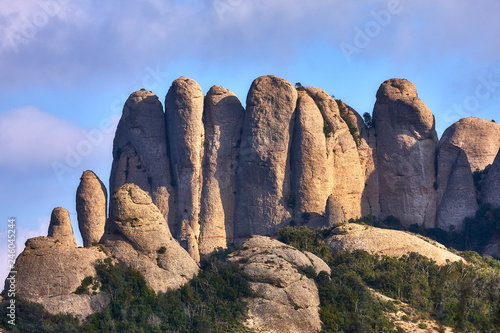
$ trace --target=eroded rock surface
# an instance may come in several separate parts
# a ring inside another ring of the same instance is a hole
[[[61,207],[55,207],[52,212],[48,232],[48,237],[52,237],[58,242],[65,246],[76,247],[76,242],[71,223],[68,211]]]
[[[204,97],[200,87],[194,80],[184,77],[180,77],[173,82],[165,98],[165,114],[172,167],[176,196],[176,212],[175,216],[177,233],[176,237],[195,260],[199,261],[198,241],[200,234],[199,214],[200,210],[200,200],[202,185],[202,162],[205,138],[204,127],[202,120],[204,103]]]
[[[492,165],[489,169],[482,183],[481,187],[480,198],[483,202],[492,204],[496,206],[496,207],[500,207],[500,149]]]
[[[145,90],[140,90],[131,94],[124,105],[122,116],[118,125],[113,144],[113,163],[110,178],[110,194],[126,183],[133,183],[137,185],[143,190],[148,192],[166,220],[173,223],[171,227],[175,230],[175,220],[169,206],[174,206],[174,199],[172,195],[170,171],[165,130],[165,119],[162,105],[157,96]],[[109,211],[113,210],[111,201]]]
[[[278,229],[288,224],[292,214],[291,209],[291,199],[292,193],[290,177],[289,150],[293,125],[293,116],[297,99],[297,91],[290,83],[283,79],[271,75],[259,77],[253,82],[247,97],[246,110],[244,121],[237,177],[237,197],[235,221],[235,236],[241,239],[253,234],[266,235],[275,235]]]
[[[460,148],[447,142],[440,142],[438,152],[438,158],[437,193],[436,197],[437,203],[437,215],[436,226],[441,229],[448,231],[455,231],[459,232],[463,230],[465,218],[474,216],[478,208],[476,197],[476,189],[474,185],[473,177],[467,157],[464,151]]]
[[[238,164],[237,158],[241,139],[241,133],[244,114],[244,109],[235,94],[225,88],[214,86],[209,90],[205,99],[205,113],[204,118],[206,135],[204,143],[205,149],[203,168],[203,182],[200,219],[201,227],[199,247],[201,253],[209,253],[218,247],[226,248],[228,241],[232,242],[234,235],[234,216],[236,197],[236,172]]]
[[[149,286],[156,291],[166,291],[170,288],[176,288],[190,280],[198,271],[198,267],[195,262],[171,235],[167,224],[159,209],[154,205],[150,196],[135,184],[125,184],[114,192],[113,199],[113,210],[109,220],[106,233],[101,241],[111,256],[126,266],[130,266],[143,274]]]
[[[355,223],[348,223],[334,229],[325,242],[333,251],[339,253],[357,250],[364,250],[372,254],[386,255],[393,257],[400,257],[415,252],[433,260],[439,265],[444,265],[449,261],[451,262],[463,260],[462,258],[448,251],[443,245],[406,232],[372,227]]]
[[[98,243],[103,235],[106,221],[107,197],[107,192],[104,185],[94,172],[87,170],[82,175],[81,180],[76,193],[76,208],[79,228],[83,241],[84,247],[89,247],[93,244]]]
[[[452,144],[462,149],[467,156],[472,172],[477,170],[482,171],[490,164],[492,164],[500,147],[500,124],[491,121],[473,117],[469,117],[461,119],[446,129],[440,141]]]
[[[391,79],[384,82],[378,90],[373,116],[377,138],[376,158],[378,174],[380,209],[382,218],[392,215],[401,220],[402,224],[407,227],[415,223],[430,228],[435,227],[436,209],[436,202],[434,185],[436,172],[435,165],[437,139],[434,116],[427,106],[419,99],[414,85],[409,81],[402,79]]]
[[[319,299],[318,292],[315,282],[299,272],[299,267],[312,266],[316,272],[325,271],[330,275],[330,268],[322,260],[310,253],[305,254],[294,248],[268,237],[254,236],[243,243],[242,249],[230,255],[229,260],[241,263],[251,280],[251,287],[258,297],[248,299],[249,310],[246,324],[253,328],[267,332],[301,332],[317,332],[321,330],[321,322],[319,316]]]

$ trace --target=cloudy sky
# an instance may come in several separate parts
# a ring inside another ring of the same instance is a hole
[[[14,1],[0,0],[0,216],[0,275],[5,276],[7,245],[7,219],[15,216],[18,230],[18,252],[23,250],[25,238],[46,234],[50,213],[54,207],[61,206],[70,211],[74,230],[78,230],[75,206],[75,194],[82,171],[92,169],[107,185],[111,162],[112,137],[124,102],[130,93],[141,88],[154,91],[162,101],[172,81],[182,75],[195,79],[206,93],[212,85],[221,85],[235,92],[244,104],[247,91],[253,79],[261,75],[274,74],[295,83],[320,87],[351,105],[360,113],[372,111],[377,88],[384,80],[394,77],[407,79],[415,83],[420,97],[434,112],[439,136],[455,120],[469,116],[500,120],[500,42],[498,37],[500,2],[493,0],[470,1],[460,0],[413,1],[409,0],[361,1],[319,0],[314,1],[282,0],[120,0],[32,0]]]

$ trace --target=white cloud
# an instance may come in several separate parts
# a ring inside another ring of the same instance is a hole
[[[98,157],[109,153],[112,142],[112,137],[116,127],[117,119],[109,119],[107,127],[91,130],[87,130],[75,124],[44,112],[33,106],[29,106],[9,111],[0,115],[0,157],[0,167],[17,170],[52,167],[55,163],[67,166],[69,168],[75,168],[85,159],[89,157]]]

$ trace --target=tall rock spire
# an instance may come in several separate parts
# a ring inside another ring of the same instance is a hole
[[[68,211],[65,208],[57,207],[53,209],[48,230],[48,236],[56,239],[63,245],[67,246],[76,247],[76,243]]]
[[[176,212],[175,217],[178,225],[177,238],[195,260],[199,260],[198,243],[200,232],[199,218],[200,208],[200,200],[202,185],[202,176],[201,167],[204,149],[205,136],[202,119],[203,115],[204,97],[200,87],[194,80],[184,77],[180,77],[173,82],[165,98],[165,115],[173,177],[173,182],[175,186],[176,200]]]
[[[125,103],[122,116],[118,125],[113,144],[113,163],[110,178],[110,194],[125,183],[134,183],[149,194],[168,222],[170,227],[174,228],[175,220],[171,211],[170,207],[174,205],[174,199],[172,195],[169,161],[167,154],[167,147],[165,125],[165,119],[162,105],[157,96],[150,92],[143,90],[132,93]],[[112,202],[110,202],[110,213],[112,210]]]
[[[87,170],[82,175],[81,180],[76,193],[76,206],[79,229],[83,240],[84,247],[89,247],[93,245],[93,243],[98,243],[104,233],[104,231],[106,220],[107,192],[105,187],[101,180],[97,177],[93,171]]]
[[[430,228],[435,227],[436,209],[436,200],[434,184],[436,179],[436,170],[435,166],[437,139],[434,116],[431,111],[418,97],[415,86],[409,81],[402,79],[391,79],[383,82],[378,91],[373,116],[377,138],[376,160],[378,172],[381,218],[392,215],[401,220],[402,224],[407,227],[415,223]]]

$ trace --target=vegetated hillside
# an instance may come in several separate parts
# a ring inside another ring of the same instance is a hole
[[[294,268],[306,278],[313,279],[317,289],[322,332],[403,332],[403,326],[444,333],[447,326],[459,332],[500,332],[500,263],[492,258],[487,260],[472,252],[459,253],[471,264],[458,261],[439,266],[435,261],[414,253],[396,258],[371,254],[361,250],[334,254],[324,241],[331,233],[331,229],[319,229],[287,227],[279,231],[278,239],[302,251],[310,252],[325,260],[332,273],[306,265]],[[269,294],[257,295],[255,290],[261,283],[250,282],[261,274],[253,268],[256,260],[246,256],[268,256],[258,260],[280,280],[279,275],[284,270],[279,268],[281,258],[289,258],[291,254],[285,254],[279,244],[263,248],[261,240],[255,239],[253,245],[216,252],[207,258],[202,258],[199,275],[176,291],[154,294],[138,271],[119,265],[114,265],[109,258],[97,265],[97,278],[85,279],[75,292],[84,294],[99,289],[106,293],[111,301],[104,311],[92,315],[82,322],[70,315],[49,315],[39,304],[18,300],[18,321],[15,327],[7,324],[6,303],[2,303],[1,326],[15,332],[160,332],[165,331],[188,332],[250,332],[247,321],[249,300],[259,297],[269,298]],[[244,272],[248,268],[254,278]],[[235,259],[228,261],[228,254]],[[377,292],[390,298],[380,297]],[[293,320],[303,321],[299,316]]]

